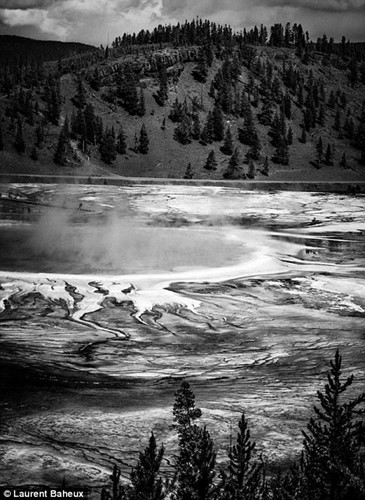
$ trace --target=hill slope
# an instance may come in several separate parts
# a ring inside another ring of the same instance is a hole
[[[23,82],[1,99],[3,149],[0,153],[1,172],[92,175],[111,175],[180,178],[185,177],[218,179],[227,178],[247,178],[259,180],[365,180],[365,169],[362,162],[361,137],[364,114],[365,86],[360,77],[351,82],[350,58],[329,55],[312,47],[304,56],[294,47],[243,44],[221,50],[214,45],[208,62],[204,44],[176,46],[161,44],[137,46],[132,50],[111,49],[107,58],[100,54],[78,66],[68,60],[63,63],[62,74],[44,75],[40,84]],[[67,115],[72,133],[62,166],[54,162],[59,136]],[[121,125],[125,135],[126,147],[113,157],[101,152],[101,142],[111,139],[107,148],[113,149]],[[60,91],[59,116],[55,121],[50,118],[49,87]],[[20,122],[25,143],[24,153],[15,147]],[[146,130],[149,143],[145,152],[139,147],[142,124]],[[229,127],[232,137],[232,148],[224,151],[224,137]],[[32,108],[31,120],[24,109],[25,94]],[[231,173],[232,153],[237,147],[237,164]],[[202,132],[213,127],[216,131],[207,139]],[[38,140],[37,131],[42,127],[42,139]],[[91,126],[87,116],[92,106]]]
[[[92,46],[80,43],[38,40],[17,36],[5,35],[0,35],[0,65],[12,66],[33,61],[38,61],[42,62],[51,61],[56,61],[61,58],[69,57],[84,52],[97,50]]]

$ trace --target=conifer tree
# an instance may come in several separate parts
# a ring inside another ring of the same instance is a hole
[[[206,54],[203,48],[200,48],[197,65],[195,67],[192,73],[193,76],[198,82],[205,83],[207,79],[208,74],[208,70]]]
[[[325,155],[325,161],[324,159],[325,164],[329,166],[333,166],[333,154],[332,149],[330,144],[328,144],[327,147]]]
[[[320,136],[319,138],[316,145],[316,159],[318,163],[321,163],[323,161],[323,157],[324,151],[322,138]]]
[[[286,138],[282,136],[278,139],[278,140],[275,152],[273,159],[274,162],[284,165],[288,165],[289,163],[289,151],[287,143]]]
[[[291,127],[289,127],[287,135],[287,144],[290,145],[293,143],[293,132]]]
[[[217,163],[214,150],[211,150],[209,153],[205,164],[204,167],[207,170],[216,170]]]
[[[262,170],[262,174],[268,176],[269,174],[270,166],[268,156],[266,156],[263,165]]]
[[[249,160],[247,176],[250,179],[254,179],[256,171],[256,167],[254,162],[252,158],[249,158]]]
[[[325,110],[323,105],[321,105],[319,109],[318,122],[321,126],[324,126],[325,124]]]
[[[259,121],[262,125],[269,126],[272,124],[273,116],[273,105],[271,100],[269,99],[268,99],[264,101],[261,112],[259,116]]]
[[[135,468],[131,472],[130,476],[132,487],[128,497],[132,500],[163,500],[165,497],[164,485],[159,473],[161,463],[164,453],[164,447],[157,448],[156,440],[152,431],[151,434],[148,445],[144,451],[140,453],[138,462]]]
[[[86,100],[86,94],[82,79],[81,74],[77,74],[76,85],[76,93],[74,99],[76,106],[81,109],[85,107],[87,101]]]
[[[57,164],[63,166],[65,165],[67,160],[67,156],[71,150],[69,138],[69,124],[67,116],[64,123],[64,124],[59,135],[58,143],[53,160]]]
[[[188,117],[185,117],[177,126],[174,131],[174,139],[184,145],[192,143],[191,142],[191,132],[190,121]]]
[[[2,128],[1,119],[0,122],[0,151],[3,151],[4,149],[3,133]]]
[[[334,128],[336,131],[340,131],[341,127],[341,114],[339,110],[338,109],[335,115]]]
[[[305,127],[302,127],[302,131],[300,140],[304,145],[307,141],[307,139]]]
[[[201,410],[195,407],[195,396],[188,383],[183,381],[180,388],[175,394],[175,401],[173,407],[173,415],[179,438],[179,454],[177,458],[175,467],[176,473],[176,481],[177,485],[173,494],[173,498],[177,500],[209,500],[215,474],[214,470],[215,466],[216,455],[213,442],[206,428],[201,428],[194,423],[195,420],[201,417]]]
[[[228,166],[223,176],[226,179],[238,179],[242,178],[242,174],[241,170],[239,166],[240,159],[239,154],[239,149],[235,148],[234,152],[230,158]]]
[[[211,111],[209,111],[207,115],[205,123],[200,137],[201,141],[200,142],[204,145],[211,144],[213,141],[214,127],[213,120],[213,116]]]
[[[43,124],[40,123],[37,127],[36,130],[36,143],[35,143],[37,147],[40,147],[44,139],[44,131]]]
[[[34,145],[31,151],[30,156],[32,160],[37,161],[38,159],[38,154],[37,150],[35,146]]]
[[[345,152],[344,152],[341,159],[340,166],[341,166],[346,169],[347,167],[347,160]]]
[[[122,124],[119,129],[118,135],[117,138],[117,146],[116,146],[118,155],[119,154],[125,154],[126,152],[126,138]]]
[[[175,399],[173,407],[173,417],[175,424],[179,432],[182,428],[191,427],[195,420],[200,418],[202,414],[201,410],[195,406],[195,395],[191,389],[189,383],[184,380],[181,385],[179,390],[175,392]]]
[[[99,71],[97,65],[94,70],[93,75],[90,81],[90,84],[93,89],[93,90],[98,91],[100,90],[101,84],[101,79]]]
[[[328,101],[328,105],[331,109],[335,109],[334,108],[336,104],[336,99],[335,94],[333,90],[331,90],[330,95]]]
[[[221,492],[219,498],[223,500],[241,499],[259,499],[265,488],[263,464],[254,459],[254,451],[257,444],[251,439],[247,421],[243,412],[238,425],[239,429],[236,442],[231,448],[229,452],[229,458],[228,475],[223,474],[223,479],[220,488]]]
[[[200,121],[198,112],[194,112],[192,116],[192,124],[191,137],[195,140],[199,140],[201,134]]]
[[[238,138],[240,142],[247,145],[252,146],[257,142],[258,136],[254,124],[251,110],[249,110],[246,115],[244,119],[243,125],[238,129]]]
[[[228,125],[226,129],[224,138],[224,142],[221,148],[220,148],[222,152],[223,153],[227,155],[232,155],[233,151],[233,142],[231,130],[230,126]]]
[[[288,91],[286,91],[283,101],[283,111],[287,119],[290,120],[291,118],[291,99],[290,95]]]
[[[183,178],[186,179],[192,179],[194,175],[194,172],[190,161],[187,167]]]
[[[113,136],[111,129],[107,128],[106,129],[100,142],[99,149],[101,158],[105,163],[110,164],[115,160],[117,155],[115,139]]]
[[[25,150],[25,143],[23,135],[23,125],[20,116],[18,116],[17,123],[17,129],[14,144],[14,146],[17,152],[21,155]]]
[[[146,128],[144,122],[140,130],[139,140],[139,144],[138,149],[140,153],[144,154],[148,153],[149,147],[149,140]]]
[[[344,382],[341,378],[341,373],[342,358],[337,350],[334,358],[330,364],[331,368],[324,392],[318,391],[317,394],[321,407],[314,406],[315,417],[311,418],[304,434],[304,457],[302,469],[303,477],[303,485],[302,489],[304,494],[301,498],[318,498],[326,500],[347,499],[362,499],[365,489],[365,468],[361,458],[361,447],[363,443],[364,435],[363,423],[359,418],[359,408],[365,401],[365,393],[349,401],[343,401],[344,392],[352,385],[354,377],[350,376]]]

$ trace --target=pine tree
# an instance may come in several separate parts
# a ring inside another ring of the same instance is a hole
[[[43,142],[44,138],[44,132],[43,125],[41,124],[39,124],[36,129],[36,143],[35,143],[37,147],[40,147],[42,142]]]
[[[120,154],[125,154],[126,152],[126,138],[122,124],[119,129],[118,135],[117,138],[117,147],[116,145],[117,153]]]
[[[3,134],[1,120],[0,121],[0,151],[3,151],[4,149]]]
[[[59,135],[58,143],[53,160],[57,164],[63,166],[65,165],[67,160],[67,156],[71,150],[69,138],[69,127],[68,118],[66,117],[64,124]]]
[[[149,140],[145,124],[142,124],[142,126],[140,130],[139,140],[139,144],[138,148],[139,152],[143,154],[147,154],[149,149]]]
[[[205,164],[204,167],[207,170],[216,170],[217,164],[217,163],[214,150],[211,150],[209,153]]]
[[[335,117],[334,125],[334,129],[337,131],[340,131],[341,127],[341,114],[339,110],[337,110]]]
[[[190,121],[188,117],[187,117],[181,121],[177,126],[174,131],[174,136],[173,134],[174,139],[184,145],[192,143],[191,142],[191,132]]]
[[[270,166],[268,156],[266,156],[263,165],[262,170],[262,174],[268,176],[269,174]]]
[[[224,179],[238,179],[242,178],[242,174],[241,170],[239,166],[240,157],[239,156],[239,149],[237,148],[236,147],[229,161],[228,167],[223,175]]]
[[[223,480],[220,486],[220,494],[219,498],[223,500],[241,499],[257,499],[262,498],[261,495],[265,488],[265,483],[262,464],[253,458],[256,443],[251,439],[246,418],[243,412],[238,425],[239,429],[236,442],[231,448],[229,452],[229,458],[228,475],[223,475]]]
[[[205,83],[207,79],[208,74],[208,70],[206,54],[202,47],[199,53],[197,65],[195,67],[192,73],[193,77],[199,82],[201,83]]]
[[[290,145],[293,143],[293,132],[291,127],[289,127],[287,135],[287,144]]]
[[[332,149],[330,144],[328,144],[327,147],[325,157],[325,161],[324,159],[325,164],[329,166],[333,166],[333,154]]]
[[[211,144],[213,141],[214,128],[213,121],[213,116],[210,110],[207,115],[205,123],[201,134],[200,141],[203,145]]]
[[[74,101],[77,107],[82,109],[83,108],[84,108],[87,102],[86,99],[86,94],[82,79],[81,74],[77,74],[76,85],[76,93],[74,99]]]
[[[140,107],[137,88],[137,80],[132,66],[128,62],[123,68],[118,71],[115,76],[116,82],[116,95],[121,99],[123,107],[129,114],[134,115],[138,115],[140,111]]]
[[[322,126],[326,125],[325,124],[325,110],[323,105],[321,105],[319,111],[318,119],[318,123]]]
[[[191,137],[195,140],[199,140],[201,134],[200,121],[198,112],[194,112],[192,116],[192,124]]]
[[[267,99],[263,104],[261,112],[259,116],[259,121],[262,125],[269,126],[272,124],[273,116],[273,104],[271,100]]]
[[[200,418],[202,413],[200,409],[195,407],[195,396],[188,382],[184,381],[181,384],[181,385],[179,390],[174,393],[175,399],[173,407],[173,418],[176,423],[175,425],[178,429],[187,427],[191,427],[195,420]]]
[[[106,129],[100,142],[99,149],[101,158],[105,163],[110,164],[116,159],[117,153],[115,139],[113,136],[111,129],[107,128]]]
[[[278,141],[273,159],[274,162],[284,165],[288,165],[289,163],[289,151],[287,143],[286,138],[282,136],[281,135]]]
[[[32,160],[37,161],[38,159],[38,154],[37,150],[35,146],[34,145],[31,151],[30,156],[30,157]]]
[[[290,95],[288,91],[286,91],[283,101],[283,111],[287,119],[290,120],[291,118],[291,99]]]
[[[321,163],[323,161],[323,157],[324,151],[322,138],[320,136],[319,138],[316,145],[316,159],[318,163]]]
[[[354,377],[350,376],[343,382],[341,378],[341,369],[342,359],[337,349],[334,359],[330,364],[331,368],[324,393],[318,390],[317,394],[321,407],[314,406],[315,417],[311,418],[304,434],[303,487],[306,496],[302,498],[318,498],[326,500],[349,499],[362,499],[365,489],[365,467],[361,460],[361,448],[363,441],[363,423],[358,418],[360,408],[357,408],[365,402],[365,393],[352,400],[343,402],[344,392],[352,385]]]
[[[183,381],[180,388],[175,394],[175,401],[173,407],[173,415],[179,438],[179,453],[175,464],[176,476],[176,487],[173,496],[175,500],[207,500],[211,497],[210,493],[212,489],[215,472],[214,470],[215,466],[216,455],[213,442],[206,428],[201,428],[194,423],[195,420],[201,417],[201,410],[195,406],[195,396],[188,383]]]
[[[183,178],[186,179],[192,179],[194,175],[194,172],[191,164],[190,161],[187,167]]]
[[[177,500],[210,500],[212,497],[212,491],[214,487],[216,454],[213,441],[206,427],[201,428],[194,424],[190,427],[186,428],[179,436],[179,453],[175,465],[177,486],[172,497]]]
[[[25,150],[25,143],[23,135],[23,125],[20,116],[18,116],[17,123],[17,130],[14,143],[14,146],[17,152],[21,155]]]
[[[256,167],[254,163],[252,158],[249,158],[249,160],[247,176],[250,179],[254,179],[256,171]]]
[[[281,120],[279,116],[278,112],[276,112],[272,121],[271,128],[270,126],[269,134],[272,138],[272,143],[274,146],[278,146],[277,145],[280,140],[282,136],[281,128],[282,128]]]
[[[334,108],[336,104],[336,98],[333,90],[331,90],[330,95],[328,101],[328,105],[331,109],[335,109]]]
[[[99,71],[97,65],[94,70],[93,75],[90,81],[90,84],[93,89],[93,90],[98,91],[100,90],[101,84],[101,79]]]
[[[346,169],[347,167],[347,160],[345,152],[344,152],[341,159],[340,166],[341,166]]]
[[[300,141],[301,142],[304,144],[307,142],[307,139],[305,127],[302,127],[302,131]]]
[[[157,448],[156,439],[152,431],[149,441],[149,443],[144,452],[140,453],[138,462],[135,468],[131,472],[130,477],[132,485],[132,491],[129,493],[131,500],[162,500],[165,498],[164,485],[162,479],[158,476],[162,459],[164,454],[164,448],[162,445],[158,450]]]
[[[226,129],[225,135],[224,138],[224,142],[221,148],[220,149],[222,152],[223,153],[227,155],[232,155],[233,151],[233,143],[231,129],[229,125],[228,125]]]
[[[251,109],[246,115],[244,119],[243,125],[238,130],[238,138],[240,142],[247,145],[252,146],[257,142],[258,137],[253,121]]]

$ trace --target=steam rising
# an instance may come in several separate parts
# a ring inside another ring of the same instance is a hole
[[[43,215],[35,226],[26,244],[28,253],[43,266],[47,264],[56,271],[76,273],[95,272],[124,274],[131,272],[144,272],[181,269],[188,266],[207,267],[223,265],[238,259],[243,242],[229,238],[223,228],[173,227],[151,227],[138,220],[128,220],[115,212],[90,220],[90,215],[86,220],[84,215],[77,216],[66,211],[52,209]]]

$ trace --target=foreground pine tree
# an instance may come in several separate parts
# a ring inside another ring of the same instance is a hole
[[[207,500],[212,498],[211,494],[214,486],[213,482],[215,475],[215,466],[216,454],[213,441],[205,427],[201,428],[193,422],[201,416],[201,410],[195,407],[195,396],[187,382],[182,382],[180,389],[175,394],[175,402],[173,408],[173,415],[179,438],[179,453],[176,461],[175,470],[175,486],[172,498],[175,500]]]
[[[111,477],[111,487],[102,491],[101,500],[330,500],[363,500],[365,496],[365,466],[364,459],[365,437],[363,417],[364,413],[365,393],[353,399],[343,400],[344,393],[353,384],[353,376],[341,380],[341,357],[337,351],[331,366],[324,392],[317,391],[320,407],[314,407],[315,416],[310,420],[304,434],[304,446],[300,460],[293,464],[288,473],[278,472],[272,475],[270,480],[266,479],[267,466],[262,458],[255,455],[256,445],[251,439],[246,418],[244,412],[238,424],[237,440],[229,449],[227,465],[223,466],[219,479],[216,472],[216,453],[213,440],[205,427],[201,427],[196,423],[203,413],[195,404],[195,396],[188,383],[184,381],[176,393],[173,408],[174,427],[178,435],[178,452],[173,464],[173,480],[162,479],[159,472],[164,453],[163,447],[157,448],[155,437],[152,432],[147,448],[141,453],[136,467],[130,472],[130,484],[122,486],[120,469],[115,466]]]
[[[238,499],[253,500],[262,498],[265,490],[265,481],[263,463],[253,459],[253,454],[256,444],[251,439],[247,421],[243,412],[238,425],[239,429],[236,442],[229,451],[229,461],[228,474],[222,474],[223,478],[219,490],[220,492],[218,498],[221,500],[234,500]]]
[[[354,377],[350,376],[344,382],[341,378],[341,369],[342,359],[337,349],[334,360],[330,364],[331,368],[324,392],[318,391],[317,395],[320,402],[320,407],[314,406],[315,417],[310,419],[304,435],[304,457],[302,469],[303,477],[302,499],[335,500],[345,499],[352,500],[365,499],[365,464],[361,454],[362,448],[365,444],[365,436],[364,421],[360,418],[364,413],[364,409],[359,407],[365,402],[365,393],[349,401],[343,401],[343,393],[352,385]]]
[[[129,498],[132,500],[162,500],[165,498],[164,485],[162,480],[159,476],[160,467],[164,452],[163,445],[158,450],[155,437],[152,431],[149,441],[149,443],[144,452],[140,453],[138,462],[136,468],[132,470],[130,477],[132,485],[131,491],[129,493]]]

